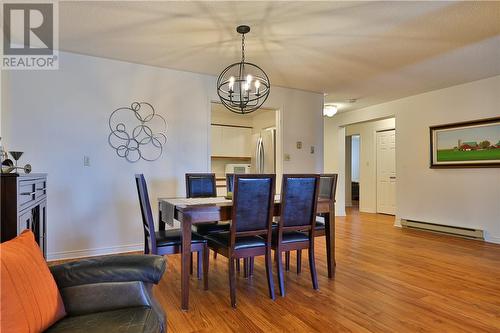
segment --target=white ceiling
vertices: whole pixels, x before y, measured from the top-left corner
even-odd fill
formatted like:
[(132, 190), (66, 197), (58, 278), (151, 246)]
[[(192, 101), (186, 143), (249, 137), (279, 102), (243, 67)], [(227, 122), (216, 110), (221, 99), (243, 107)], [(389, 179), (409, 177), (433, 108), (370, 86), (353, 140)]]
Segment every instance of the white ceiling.
[[(342, 110), (355, 109), (407, 96), (500, 74), (500, 2), (257, 2), (138, 2), (132, 1), (89, 2), (60, 2), (60, 49), (73, 52), (207, 74), (216, 75), (228, 65), (240, 59), (240, 37), (234, 30), (238, 24), (249, 24), (252, 30), (247, 36), (246, 59), (262, 67), (268, 74), (272, 84), (328, 94), (326, 101), (339, 103)], [(350, 105), (341, 103), (356, 97), (357, 103)]]

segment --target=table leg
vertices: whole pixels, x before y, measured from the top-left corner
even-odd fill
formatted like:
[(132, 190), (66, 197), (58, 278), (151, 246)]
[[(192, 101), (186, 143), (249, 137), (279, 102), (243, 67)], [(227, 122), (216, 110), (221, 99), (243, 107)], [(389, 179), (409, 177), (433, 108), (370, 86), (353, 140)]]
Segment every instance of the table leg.
[(326, 239), (327, 255), (327, 259), (328, 277), (333, 278), (335, 271), (335, 264), (336, 266), (335, 257), (335, 218), (334, 205), (332, 204), (330, 208), (330, 212), (325, 214), (325, 227)]
[(191, 246), (191, 223), (190, 219), (184, 220), (180, 218), (182, 233), (181, 261), (181, 309), (187, 311), (189, 306), (189, 280), (190, 276), (189, 271), (190, 264)]
[(165, 223), (162, 219), (162, 207), (161, 202), (159, 202), (158, 207), (158, 215), (159, 213), (158, 220), (159, 230), (165, 230)]

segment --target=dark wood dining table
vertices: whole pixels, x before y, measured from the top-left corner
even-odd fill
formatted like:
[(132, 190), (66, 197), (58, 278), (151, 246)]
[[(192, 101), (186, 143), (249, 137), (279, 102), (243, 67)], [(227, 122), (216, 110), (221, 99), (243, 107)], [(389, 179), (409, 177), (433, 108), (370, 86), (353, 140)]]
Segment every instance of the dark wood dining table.
[[(165, 230), (166, 226), (165, 216), (172, 216), (164, 211), (173, 205), (175, 206), (173, 218), (180, 222), (182, 238), (181, 259), (181, 309), (187, 311), (189, 307), (189, 281), (190, 269), (191, 226), (195, 224), (212, 223), (215, 221), (222, 221), (231, 220), (232, 212), (232, 201), (222, 197), (216, 198), (198, 198), (194, 199), (178, 198), (158, 198), (159, 210), (159, 230)], [(320, 198), (317, 205), (317, 213), (323, 215), (325, 219), (325, 227), (327, 250), (327, 263), (328, 277), (333, 278), (335, 271), (335, 224), (334, 203), (332, 200)], [(281, 204), (277, 194), (275, 201), (274, 216), (279, 216)]]

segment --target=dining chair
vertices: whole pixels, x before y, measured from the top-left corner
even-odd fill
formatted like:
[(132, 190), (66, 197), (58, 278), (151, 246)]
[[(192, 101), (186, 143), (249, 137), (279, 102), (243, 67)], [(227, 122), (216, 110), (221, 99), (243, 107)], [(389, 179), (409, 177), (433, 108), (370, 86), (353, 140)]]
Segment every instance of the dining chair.
[[(144, 234), (144, 253), (148, 254), (163, 255), (176, 254), (181, 252), (181, 247), (182, 241), (180, 229), (172, 229), (155, 231), (155, 227), (148, 193), (147, 185), (143, 174), (136, 174), (135, 178), (142, 217), (142, 222)], [(208, 287), (208, 249), (206, 239), (194, 233), (192, 233), (191, 252), (198, 252), (198, 258), (203, 257), (203, 278), (205, 291)], [(200, 269), (200, 265), (198, 265), (198, 278), (201, 278)]]
[(236, 174), (232, 173), (227, 173), (226, 176), (226, 188), (227, 196), (228, 194), (233, 192), (234, 176)]
[(185, 173), (186, 189), (186, 197), (189, 198), (215, 197), (217, 196), (216, 189), (216, 181), (214, 173)]
[[(244, 269), (244, 276), (245, 278), (251, 276), (249, 275), (253, 275), (253, 271), (254, 259), (252, 256), (250, 259), (246, 259), (246, 257), (243, 261)], [(226, 189), (227, 197), (231, 197), (232, 198), (233, 189), (234, 185), (234, 173), (227, 173), (226, 176)], [(236, 271), (240, 273), (240, 260), (239, 257), (236, 261)], [(216, 251), (214, 254), (214, 258), (216, 258)]]
[(280, 217), (278, 221), (278, 227), (273, 230), (272, 247), (275, 252), (275, 261), (277, 266), (280, 295), (285, 297), (285, 290), (282, 260), (282, 252), (297, 250), (308, 249), (309, 261), (313, 288), (318, 290), (318, 284), (315, 264), (314, 251), (314, 243), (316, 216), (316, 209), (319, 192), (319, 187), (320, 179), (318, 175), (311, 174), (307, 175), (290, 175), (283, 175), (281, 197), (281, 208)]
[[(186, 191), (186, 198), (196, 198), (217, 197), (216, 182), (216, 178), (214, 173), (185, 173)], [(229, 231), (229, 223), (227, 222), (214, 221), (213, 223), (206, 223), (193, 226), (193, 230), (200, 235), (204, 236), (214, 232)], [(218, 254), (214, 251), (214, 258), (215, 260)], [(198, 267), (200, 262), (198, 258)]]
[[(335, 201), (336, 191), (338, 178), (338, 174), (320, 174), (320, 183), (319, 198), (324, 199), (329, 199), (334, 205)], [(318, 214), (316, 219), (315, 232), (315, 237), (325, 236), (326, 234), (325, 214)], [(302, 255), (301, 250), (297, 250), (297, 256), (296, 254), (297, 262), (297, 273), (301, 273), (301, 267)], [(333, 245), (329, 243), (329, 239), (327, 236), (326, 241), (326, 251), (329, 256), (330, 253), (330, 247)]]
[(265, 256), (265, 263), (270, 299), (275, 299), (272, 271), (271, 251), (272, 229), (272, 220), (274, 205), (275, 181), (275, 175), (267, 174), (252, 175), (246, 174), (236, 174), (234, 178), (232, 217), (230, 231), (210, 234), (204, 237), (208, 240), (209, 248), (228, 258), (230, 297), (232, 307), (236, 307), (236, 285), (235, 264), (237, 259), (259, 256)]

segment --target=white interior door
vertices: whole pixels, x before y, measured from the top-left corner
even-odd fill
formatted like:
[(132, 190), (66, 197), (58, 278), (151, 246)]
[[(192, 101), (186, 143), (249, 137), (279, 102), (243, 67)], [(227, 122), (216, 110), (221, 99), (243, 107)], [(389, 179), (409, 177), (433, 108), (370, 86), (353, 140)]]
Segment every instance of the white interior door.
[(377, 212), (380, 213), (390, 214), (395, 215), (396, 185), (395, 139), (395, 130), (388, 130), (390, 131), (377, 132)]

